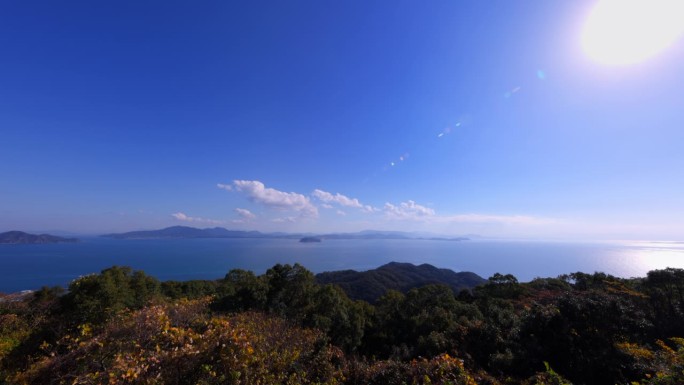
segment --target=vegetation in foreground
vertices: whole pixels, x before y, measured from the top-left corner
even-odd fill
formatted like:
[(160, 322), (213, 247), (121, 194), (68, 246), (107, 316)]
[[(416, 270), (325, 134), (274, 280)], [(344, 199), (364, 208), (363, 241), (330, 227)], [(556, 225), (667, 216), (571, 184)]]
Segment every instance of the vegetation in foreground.
[(446, 384), (684, 384), (684, 270), (670, 269), (651, 271), (646, 278), (621, 279), (600, 273), (578, 273), (520, 283), (511, 275), (494, 274), (485, 285), (455, 293), (446, 285), (430, 285), (414, 288), (405, 293), (390, 290), (373, 304), (349, 298), (338, 286), (317, 284), (312, 273), (299, 265), (276, 265), (261, 276), (242, 270), (232, 270), (220, 281), (160, 282), (142, 272), (116, 266), (72, 282), (67, 293), (62, 288), (44, 288), (26, 297), (0, 297), (0, 384)]

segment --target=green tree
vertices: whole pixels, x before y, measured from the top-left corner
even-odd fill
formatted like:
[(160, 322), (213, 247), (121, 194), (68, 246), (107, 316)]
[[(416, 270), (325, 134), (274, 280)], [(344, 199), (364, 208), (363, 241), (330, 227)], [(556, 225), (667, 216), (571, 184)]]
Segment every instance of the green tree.
[(407, 331), (407, 326), (403, 309), (405, 295), (398, 291), (392, 290), (388, 290), (383, 296), (379, 298), (375, 306), (375, 311), (373, 315), (367, 332), (364, 339), (362, 350), (366, 355), (371, 356), (388, 357), (392, 355), (407, 355), (407, 345), (401, 346)]
[(267, 286), (266, 299), (266, 308), (269, 312), (289, 318), (293, 320), (300, 321), (304, 319), (312, 306), (316, 286), (313, 274), (302, 266), (296, 263), (292, 266), (288, 264), (283, 265), (278, 264), (267, 270), (262, 279), (264, 279)]
[(355, 302), (348, 298), (342, 289), (333, 285), (325, 285), (319, 287), (313, 296), (313, 304), (304, 320), (304, 326), (313, 327), (322, 331), (330, 338), (332, 343), (348, 352), (354, 351), (361, 344), (369, 314), (370, 305), (361, 301)]
[(668, 268), (661, 270), (649, 271), (647, 277), (643, 282), (645, 290), (649, 297), (649, 307), (651, 314), (651, 318), (656, 325), (658, 331), (657, 338), (665, 338), (672, 335), (684, 335), (684, 269)]
[(234, 312), (248, 310), (265, 310), (266, 306), (266, 299), (268, 288), (266, 280), (256, 276), (250, 271), (239, 269), (234, 269), (229, 271), (219, 285), (218, 291), (218, 297), (212, 307), (217, 310)]
[(487, 284), (479, 286), (475, 288), (476, 293), (490, 297), (504, 298), (508, 298), (512, 299), (517, 298), (524, 294), (524, 287), (520, 285), (516, 277), (510, 274), (503, 275), (499, 273), (495, 273), (493, 276), (489, 277)]
[(127, 308), (140, 308), (153, 298), (158, 298), (161, 293), (159, 281), (140, 271), (135, 272), (129, 267), (115, 266), (104, 270), (99, 274), (88, 275), (75, 280), (69, 285), (69, 293), (62, 297), (64, 306), (69, 316), (76, 324), (87, 323), (99, 324), (105, 321), (118, 312)]
[(217, 292), (219, 285), (218, 281), (204, 280), (191, 280), (189, 281), (165, 281), (161, 283), (161, 290), (163, 295), (172, 299), (179, 299), (183, 298), (190, 299), (195, 299), (215, 295)]

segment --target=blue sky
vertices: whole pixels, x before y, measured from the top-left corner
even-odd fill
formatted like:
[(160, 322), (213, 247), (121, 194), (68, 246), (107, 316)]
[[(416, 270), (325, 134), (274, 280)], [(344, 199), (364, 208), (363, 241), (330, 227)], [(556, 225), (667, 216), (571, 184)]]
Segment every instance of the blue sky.
[(270, 231), (353, 231), (371, 228), (520, 238), (683, 239), (684, 219), (684, 42), (680, 39), (655, 57), (635, 64), (612, 66), (592, 60), (581, 48), (581, 30), (594, 1), (437, 1), (424, 4), (407, 1), (222, 1), (190, 2), (168, 1), (74, 2), (8, 1), (0, 3), (0, 230), (51, 231), (90, 233), (159, 228), (178, 224)]

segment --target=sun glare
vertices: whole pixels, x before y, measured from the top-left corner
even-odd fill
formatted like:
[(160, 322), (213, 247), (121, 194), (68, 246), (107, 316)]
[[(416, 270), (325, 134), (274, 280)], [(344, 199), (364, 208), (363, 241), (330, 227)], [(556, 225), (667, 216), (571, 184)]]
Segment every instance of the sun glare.
[(684, 0), (601, 0), (594, 7), (586, 21), (582, 37), (582, 44), (585, 51), (592, 59), (607, 65), (626, 65), (641, 62), (661, 52), (678, 40), (684, 33)]

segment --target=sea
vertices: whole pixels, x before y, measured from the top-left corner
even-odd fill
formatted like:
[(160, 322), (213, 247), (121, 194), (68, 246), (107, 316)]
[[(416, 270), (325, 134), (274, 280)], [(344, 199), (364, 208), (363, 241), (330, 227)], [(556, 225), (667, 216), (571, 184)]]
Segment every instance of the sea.
[(360, 271), (372, 269), (392, 261), (431, 265), (456, 271), (471, 271), (485, 278), (497, 273), (512, 274), (524, 283), (538, 277), (551, 277), (579, 271), (589, 273), (598, 271), (621, 277), (643, 277), (651, 270), (669, 267), (684, 268), (684, 242), (639, 242), (635, 241), (577, 242), (488, 240), (449, 241), (441, 240), (324, 240), (320, 243), (301, 243), (296, 239), (168, 239), (122, 240), (98, 237), (82, 239), (77, 243), (18, 245), (0, 245), (0, 292), (9, 293), (55, 285), (67, 287), (70, 282), (80, 276), (98, 272), (114, 265), (131, 267), (163, 280), (220, 279), (231, 269), (245, 269), (261, 274), (274, 265), (299, 263), (314, 273), (348, 269)]

